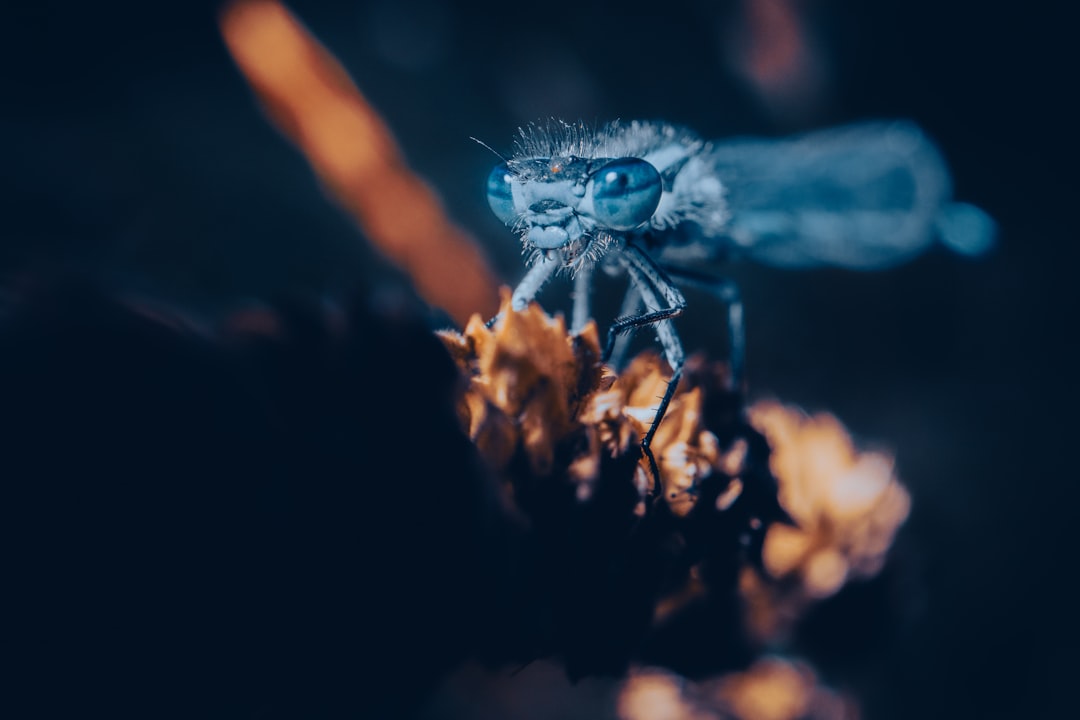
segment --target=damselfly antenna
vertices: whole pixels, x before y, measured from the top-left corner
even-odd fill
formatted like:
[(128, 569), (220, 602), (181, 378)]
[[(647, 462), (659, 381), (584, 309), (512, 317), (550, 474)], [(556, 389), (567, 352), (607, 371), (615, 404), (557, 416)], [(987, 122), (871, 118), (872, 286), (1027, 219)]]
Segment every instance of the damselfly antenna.
[(490, 145), (475, 137), (470, 136), (469, 139), (475, 142), (488, 150), (501, 160), (503, 164), (509, 166), (510, 160), (494, 149)]

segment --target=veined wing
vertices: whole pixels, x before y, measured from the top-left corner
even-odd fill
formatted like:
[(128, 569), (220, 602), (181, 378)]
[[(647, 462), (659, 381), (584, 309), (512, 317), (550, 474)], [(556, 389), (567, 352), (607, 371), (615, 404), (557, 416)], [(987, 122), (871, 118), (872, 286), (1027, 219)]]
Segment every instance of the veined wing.
[(869, 122), (779, 140), (741, 139), (713, 144), (708, 157), (724, 185), (730, 217), (729, 234), (737, 247), (760, 262), (783, 267), (837, 266), (860, 269), (883, 268), (898, 264), (923, 251), (936, 237), (956, 251), (973, 255), (991, 247), (995, 229), (992, 219), (974, 206), (951, 202), (951, 179), (940, 153), (915, 125), (907, 122)]

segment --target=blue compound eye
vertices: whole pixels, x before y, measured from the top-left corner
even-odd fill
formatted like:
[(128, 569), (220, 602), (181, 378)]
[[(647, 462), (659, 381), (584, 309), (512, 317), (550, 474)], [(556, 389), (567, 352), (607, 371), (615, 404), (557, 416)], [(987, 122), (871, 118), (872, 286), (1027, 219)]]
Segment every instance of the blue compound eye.
[(656, 209), (662, 194), (662, 182), (658, 171), (646, 161), (636, 158), (625, 158), (612, 161), (601, 167), (593, 176), (592, 200), (594, 217), (613, 230), (630, 230), (649, 220)]
[(515, 212), (512, 194), (512, 182), (513, 176), (506, 164), (500, 164), (493, 169), (487, 180), (487, 200), (494, 214), (503, 222), (508, 225), (512, 225), (517, 220), (519, 213)]

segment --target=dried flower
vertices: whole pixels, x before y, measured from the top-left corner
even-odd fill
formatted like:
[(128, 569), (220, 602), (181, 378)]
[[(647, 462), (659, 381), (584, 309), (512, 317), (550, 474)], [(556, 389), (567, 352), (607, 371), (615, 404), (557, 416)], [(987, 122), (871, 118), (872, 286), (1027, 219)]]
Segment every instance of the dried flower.
[(852, 700), (820, 685), (812, 668), (804, 662), (766, 656), (746, 670), (695, 683), (668, 672), (655, 669), (638, 670), (623, 684), (617, 703), (618, 716), (623, 720), (855, 720), (859, 714)]
[(869, 578), (880, 571), (893, 538), (910, 511), (910, 496), (894, 475), (892, 459), (882, 453), (857, 451), (843, 426), (831, 415), (821, 414), (809, 417), (796, 409), (773, 402), (762, 402), (749, 409), (750, 421), (766, 435), (773, 450), (770, 465), (779, 483), (779, 500), (794, 521), (794, 525), (774, 525), (767, 530), (763, 550), (763, 566), (772, 583), (747, 568), (740, 582), (747, 604), (750, 623), (758, 637), (769, 638), (785, 632), (807, 602), (833, 595), (850, 578)]
[(528, 524), (538, 561), (522, 570), (547, 596), (535, 609), (536, 615), (556, 618), (549, 634), (562, 640), (537, 652), (562, 655), (572, 674), (622, 670), (683, 608), (715, 599), (724, 606), (735, 593), (738, 566), (755, 561), (765, 527), (784, 517), (769, 470), (767, 444), (738, 411), (739, 397), (727, 390), (724, 367), (692, 358), (652, 443), (660, 471), (660, 493), (652, 494), (653, 480), (640, 446), (671, 373), (655, 352), (637, 356), (619, 376), (601, 364), (598, 332), (592, 322), (577, 336), (569, 335), (562, 317), (550, 317), (534, 304), (519, 312), (510, 311), (510, 293), (504, 290), (502, 318), (490, 328), (475, 315), (462, 333), (449, 331), (439, 334), (462, 372), (464, 384), (458, 405), (460, 421)]
[[(562, 317), (551, 318), (534, 305), (519, 313), (507, 312), (496, 328), (488, 329), (479, 314), (472, 317), (463, 334), (443, 332), (441, 336), (462, 369), (471, 378), (460, 409), (463, 423), (482, 452), (496, 468), (504, 469), (520, 442), (534, 473), (544, 475), (551, 473), (556, 444), (574, 430), (584, 397), (600, 385), (602, 373), (596, 327), (593, 322), (577, 337), (569, 336)], [(509, 307), (509, 293), (503, 290), (503, 310)], [(595, 474), (587, 471), (581, 479), (586, 483)]]
[[(490, 329), (480, 316), (473, 316), (463, 334), (450, 331), (440, 334), (469, 381), (459, 409), (464, 426), (492, 466), (504, 471), (519, 446), (528, 458), (531, 471), (538, 475), (551, 475), (557, 446), (578, 439), (565, 471), (576, 487), (579, 500), (587, 500), (600, 472), (601, 456), (639, 455), (638, 443), (653, 422), (659, 397), (663, 394), (671, 372), (653, 352), (637, 357), (619, 377), (599, 363), (600, 349), (596, 325), (591, 321), (577, 337), (568, 335), (562, 316), (549, 317), (535, 303), (519, 313), (509, 311), (510, 293), (504, 289), (502, 297), (503, 319)], [(652, 443), (660, 470), (661, 497), (673, 514), (685, 518), (698, 500), (703, 479), (723, 476), (725, 489), (716, 510), (727, 510), (738, 497), (743, 484), (732, 476), (738, 472), (747, 450), (743, 440), (724, 451), (716, 434), (706, 429), (703, 405), (706, 391), (703, 362), (696, 360), (688, 365), (688, 382), (677, 391)], [(641, 458), (633, 479), (641, 501), (636, 511), (643, 515), (650, 481), (646, 459)]]

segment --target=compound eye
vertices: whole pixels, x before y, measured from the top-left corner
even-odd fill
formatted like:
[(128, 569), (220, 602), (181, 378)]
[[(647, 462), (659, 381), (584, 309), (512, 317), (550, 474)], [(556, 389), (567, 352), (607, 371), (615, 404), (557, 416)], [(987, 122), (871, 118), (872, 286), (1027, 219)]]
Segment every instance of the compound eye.
[(630, 230), (649, 220), (658, 206), (662, 193), (662, 184), (660, 174), (649, 162), (636, 158), (625, 158), (612, 161), (603, 166), (593, 175), (592, 184), (593, 211), (597, 220), (615, 230)]
[(515, 224), (519, 214), (515, 211), (512, 193), (512, 187), (513, 175), (505, 163), (495, 167), (489, 175), (487, 182), (487, 200), (494, 214), (503, 222), (508, 225)]

